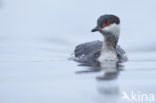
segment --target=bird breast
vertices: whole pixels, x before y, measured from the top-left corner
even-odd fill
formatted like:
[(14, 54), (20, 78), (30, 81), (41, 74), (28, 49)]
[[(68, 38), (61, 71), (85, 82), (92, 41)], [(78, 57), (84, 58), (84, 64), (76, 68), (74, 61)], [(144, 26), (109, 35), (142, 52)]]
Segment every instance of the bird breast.
[(118, 60), (117, 55), (115, 51), (103, 50), (102, 49), (101, 54), (98, 58), (97, 60), (101, 63), (105, 61), (114, 61)]

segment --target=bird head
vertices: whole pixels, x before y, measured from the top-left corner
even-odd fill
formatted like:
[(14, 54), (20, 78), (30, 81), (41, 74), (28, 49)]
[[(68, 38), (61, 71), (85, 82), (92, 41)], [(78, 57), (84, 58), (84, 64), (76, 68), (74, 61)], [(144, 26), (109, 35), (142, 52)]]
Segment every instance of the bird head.
[(103, 15), (99, 17), (97, 21), (97, 26), (90, 31), (94, 32), (98, 31), (102, 34), (104, 35), (102, 36), (106, 36), (104, 37), (111, 35), (115, 36), (116, 40), (117, 39), (119, 38), (120, 30), (120, 20), (117, 16), (113, 15)]

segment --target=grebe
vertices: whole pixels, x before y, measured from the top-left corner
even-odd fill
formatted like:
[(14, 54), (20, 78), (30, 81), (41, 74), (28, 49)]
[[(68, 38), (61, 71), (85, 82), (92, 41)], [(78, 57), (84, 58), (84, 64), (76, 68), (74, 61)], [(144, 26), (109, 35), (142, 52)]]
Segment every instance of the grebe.
[(89, 66), (98, 66), (102, 64), (102, 63), (106, 64), (106, 61), (116, 62), (123, 62), (128, 60), (125, 51), (117, 44), (119, 39), (120, 33), (120, 20), (117, 16), (113, 15), (103, 15), (99, 17), (97, 21), (97, 25), (94, 29), (90, 30), (93, 32), (97, 32), (97, 31), (101, 33), (104, 38), (104, 40), (102, 41), (94, 41), (81, 44), (77, 45), (74, 51), (74, 60), (78, 61), (79, 62), (83, 63)]

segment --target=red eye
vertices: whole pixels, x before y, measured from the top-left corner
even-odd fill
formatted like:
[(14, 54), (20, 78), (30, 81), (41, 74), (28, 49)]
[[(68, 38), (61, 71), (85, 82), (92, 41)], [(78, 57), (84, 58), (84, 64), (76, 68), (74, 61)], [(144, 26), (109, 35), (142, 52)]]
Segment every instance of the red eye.
[(105, 27), (110, 25), (110, 22), (108, 22), (104, 24), (101, 28), (101, 29), (105, 28)]
[(107, 26), (111, 25), (110, 24), (110, 22), (108, 22), (104, 25)]

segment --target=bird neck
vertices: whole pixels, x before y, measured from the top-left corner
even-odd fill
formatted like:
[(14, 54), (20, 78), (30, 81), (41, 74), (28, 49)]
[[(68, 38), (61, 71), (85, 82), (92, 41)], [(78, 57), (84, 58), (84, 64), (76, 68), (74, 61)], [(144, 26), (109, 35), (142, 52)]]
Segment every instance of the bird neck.
[(103, 34), (104, 36), (103, 45), (102, 46), (102, 50), (106, 50), (105, 49), (113, 51), (114, 50), (116, 50), (116, 46), (118, 42), (119, 34), (119, 32), (111, 33), (113, 32), (106, 32), (107, 33)]
[(118, 60), (117, 54), (116, 47), (118, 40), (118, 38), (112, 33), (106, 33), (108, 34), (104, 34), (104, 38), (103, 43), (101, 50), (100, 55), (98, 59), (99, 62), (102, 62), (108, 60)]
[(104, 38), (103, 43), (103, 49), (108, 49), (113, 50), (111, 49), (116, 49), (116, 45), (117, 45), (120, 34), (120, 25), (118, 24), (119, 25), (115, 24), (111, 24), (110, 26), (105, 28), (105, 29), (100, 31)]

